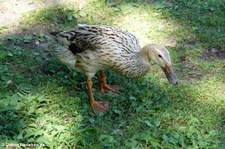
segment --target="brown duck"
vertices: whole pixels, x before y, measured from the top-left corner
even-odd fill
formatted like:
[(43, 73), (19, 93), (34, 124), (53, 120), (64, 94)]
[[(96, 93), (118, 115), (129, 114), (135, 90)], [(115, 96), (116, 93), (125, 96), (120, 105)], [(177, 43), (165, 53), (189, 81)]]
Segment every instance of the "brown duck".
[(48, 49), (62, 61), (66, 65), (72, 68), (77, 71), (84, 72), (87, 77), (87, 83), (89, 99), (91, 105), (95, 113), (104, 112), (108, 112), (108, 101), (103, 101), (99, 102), (94, 100), (92, 89), (92, 77), (100, 70), (100, 76), (99, 80), (100, 84), (100, 90), (103, 94), (106, 91), (110, 91), (114, 93), (120, 93), (113, 86), (106, 83), (106, 78), (104, 74), (104, 70), (113, 70), (127, 77), (133, 78), (137, 77), (141, 77), (148, 73), (150, 69), (150, 61), (152, 60), (162, 68), (166, 76), (170, 82), (174, 85), (178, 84), (178, 80), (172, 68), (172, 64), (168, 50), (164, 46), (153, 44), (149, 44), (141, 48), (137, 39), (133, 34), (124, 30), (112, 27), (106, 26), (102, 26), (79, 24), (76, 28), (63, 32), (58, 32), (50, 33), (53, 35), (51, 41), (48, 45)]

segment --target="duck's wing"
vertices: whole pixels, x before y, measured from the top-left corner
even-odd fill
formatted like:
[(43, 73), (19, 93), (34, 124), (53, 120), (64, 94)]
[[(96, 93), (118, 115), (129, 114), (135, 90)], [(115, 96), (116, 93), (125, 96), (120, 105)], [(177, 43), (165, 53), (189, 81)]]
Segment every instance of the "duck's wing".
[(63, 45), (68, 46), (68, 47), (74, 54), (83, 52), (84, 51), (89, 50), (96, 51), (94, 50), (104, 49), (108, 49), (115, 50), (119, 51), (123, 53), (128, 53), (137, 52), (140, 50), (140, 46), (139, 42), (135, 36), (131, 33), (121, 29), (106, 26), (86, 25), (78, 25), (78, 27), (72, 30), (69, 30), (64, 32), (54, 33), (57, 40), (57, 41)]

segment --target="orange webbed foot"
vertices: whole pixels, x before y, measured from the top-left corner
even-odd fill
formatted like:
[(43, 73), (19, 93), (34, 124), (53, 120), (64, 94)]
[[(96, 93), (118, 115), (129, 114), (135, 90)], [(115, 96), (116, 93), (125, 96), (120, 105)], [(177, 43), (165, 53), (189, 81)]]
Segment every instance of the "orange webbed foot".
[(109, 102), (107, 101), (98, 101), (100, 102), (95, 101), (91, 103), (91, 105), (93, 109), (95, 114), (100, 114), (98, 113), (103, 112), (104, 113), (109, 111)]
[(103, 93), (107, 92), (111, 92), (116, 94), (120, 94), (119, 89), (123, 86), (117, 85), (109, 85), (105, 83), (104, 83), (102, 84), (101, 85), (100, 92)]
[(100, 91), (101, 93), (110, 92), (118, 94), (121, 93), (118, 91), (119, 89), (120, 88), (122, 87), (119, 85), (108, 85), (106, 82), (106, 78), (104, 74), (104, 71), (102, 71), (101, 70), (99, 79), (100, 87)]

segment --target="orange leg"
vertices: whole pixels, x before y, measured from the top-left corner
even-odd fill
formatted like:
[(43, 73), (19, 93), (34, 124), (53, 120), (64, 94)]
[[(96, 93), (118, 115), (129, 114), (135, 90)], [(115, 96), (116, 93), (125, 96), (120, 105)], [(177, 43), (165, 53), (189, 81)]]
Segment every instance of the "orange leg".
[(118, 94), (121, 93), (117, 90), (115, 90), (121, 86), (117, 85), (108, 85), (106, 82), (106, 77), (104, 75), (104, 71), (100, 71), (100, 76), (99, 80), (100, 84), (100, 92), (102, 93), (106, 93), (104, 92), (108, 91), (112, 92)]
[(94, 113), (98, 114), (98, 113), (102, 112), (106, 112), (109, 111), (108, 106), (109, 102), (107, 101), (103, 101), (99, 102), (95, 101), (94, 96), (93, 98), (92, 87), (92, 82), (91, 80), (87, 80), (87, 84), (88, 90), (89, 100), (92, 107), (94, 111)]

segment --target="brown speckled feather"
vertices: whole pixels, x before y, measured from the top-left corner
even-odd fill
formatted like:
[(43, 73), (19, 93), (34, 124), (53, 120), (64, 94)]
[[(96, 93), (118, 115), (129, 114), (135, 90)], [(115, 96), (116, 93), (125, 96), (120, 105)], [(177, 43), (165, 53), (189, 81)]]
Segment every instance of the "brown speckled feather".
[(54, 54), (66, 65), (78, 71), (84, 72), (87, 77), (87, 84), (89, 100), (92, 107), (95, 113), (104, 112), (109, 111), (108, 106), (108, 102), (103, 101), (99, 102), (95, 101), (92, 90), (92, 78), (96, 73), (97, 71), (101, 71), (99, 80), (100, 82), (100, 91), (103, 93), (108, 90), (114, 93), (118, 93), (120, 92), (111, 87), (106, 83), (106, 78), (103, 70), (111, 69), (125, 76), (130, 77), (140, 77), (145, 75), (149, 71), (150, 67), (149, 61), (152, 60), (162, 68), (168, 79), (173, 85), (177, 85), (178, 80), (174, 72), (172, 67), (172, 63), (170, 59), (169, 53), (166, 48), (160, 45), (149, 44), (140, 49), (139, 42), (133, 34), (121, 29), (110, 27), (105, 26), (85, 25), (79, 25), (75, 29), (63, 32), (59, 32), (58, 34), (53, 33), (48, 46), (49, 50)]
[[(56, 40), (54, 44), (55, 49), (67, 49), (69, 52), (61, 52), (59, 50), (55, 53), (65, 64), (65, 61), (71, 61), (74, 64), (69, 64), (73, 66), (72, 68), (79, 71), (85, 72), (88, 78), (92, 78), (96, 72), (100, 70), (111, 69), (116, 71), (128, 77), (135, 77), (142, 76), (148, 72), (149, 68), (149, 64), (143, 63), (140, 57), (140, 47), (139, 42), (135, 36), (131, 33), (121, 29), (106, 26), (86, 25), (79, 25), (75, 29), (59, 33), (55, 36)], [(63, 58), (64, 53), (66, 53), (66, 59)], [(69, 62), (66, 63), (67, 66)]]
[(93, 51), (101, 49), (106, 49), (110, 48), (121, 52), (122, 53), (127, 53), (136, 52), (140, 51), (140, 47), (139, 42), (134, 35), (124, 30), (116, 28), (105, 26), (85, 25), (78, 25), (78, 27), (72, 30), (66, 31), (67, 32), (62, 32), (57, 35), (58, 38), (65, 38), (67, 41), (67, 46), (76, 45), (76, 48), (80, 51), (91, 50)]

